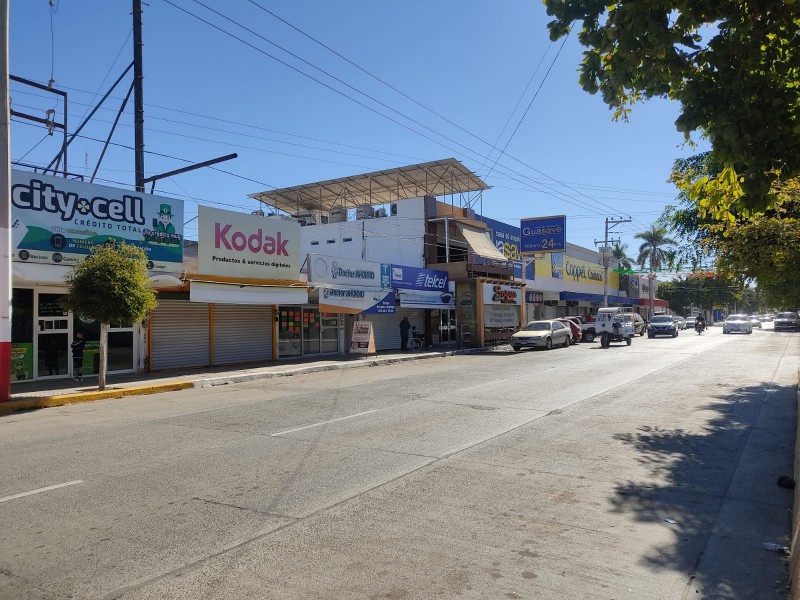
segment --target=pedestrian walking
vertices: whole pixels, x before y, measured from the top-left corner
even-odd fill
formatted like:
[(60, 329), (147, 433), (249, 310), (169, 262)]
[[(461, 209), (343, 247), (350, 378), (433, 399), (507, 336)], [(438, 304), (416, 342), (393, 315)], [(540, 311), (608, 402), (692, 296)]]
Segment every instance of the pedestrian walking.
[(409, 333), (411, 329), (411, 324), (408, 317), (403, 317), (399, 324), (401, 341), (401, 350), (408, 350)]
[(71, 344), (73, 363), (73, 380), (78, 381), (82, 381), (83, 354), (85, 345), (85, 341), (83, 332), (76, 332), (76, 338)]

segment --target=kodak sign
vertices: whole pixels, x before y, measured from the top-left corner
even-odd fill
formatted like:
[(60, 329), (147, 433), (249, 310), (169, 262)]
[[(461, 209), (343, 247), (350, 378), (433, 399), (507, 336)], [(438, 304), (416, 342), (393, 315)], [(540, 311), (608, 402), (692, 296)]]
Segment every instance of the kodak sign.
[(258, 279), (298, 280), (300, 268), (300, 223), (267, 218), (262, 216), (221, 210), (200, 206), (198, 210), (199, 231), (198, 236), (198, 268), (202, 274)]

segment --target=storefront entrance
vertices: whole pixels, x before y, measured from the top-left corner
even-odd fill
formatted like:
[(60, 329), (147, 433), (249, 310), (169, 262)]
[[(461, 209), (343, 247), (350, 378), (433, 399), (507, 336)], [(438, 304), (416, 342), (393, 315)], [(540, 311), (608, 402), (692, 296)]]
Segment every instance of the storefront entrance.
[(339, 352), (339, 336), (338, 315), (334, 313), (322, 312), (315, 308), (288, 307), (284, 306), (279, 308), (278, 317), (278, 332), (279, 358), (295, 357), (334, 353)]
[[(83, 365), (83, 377), (96, 375), (99, 367), (99, 323), (72, 315), (63, 308), (62, 301), (65, 295), (58, 290), (14, 288), (12, 298), (12, 345), (11, 382), (39, 379), (56, 379), (72, 377), (72, 365), (70, 344), (77, 332), (82, 332), (86, 341)], [(108, 373), (134, 371), (135, 358), (134, 327), (128, 324), (111, 324), (108, 339)]]
[(458, 340), (456, 318), (456, 310), (454, 309), (439, 310), (440, 321), (439, 319), (439, 339), (442, 344), (456, 343)]

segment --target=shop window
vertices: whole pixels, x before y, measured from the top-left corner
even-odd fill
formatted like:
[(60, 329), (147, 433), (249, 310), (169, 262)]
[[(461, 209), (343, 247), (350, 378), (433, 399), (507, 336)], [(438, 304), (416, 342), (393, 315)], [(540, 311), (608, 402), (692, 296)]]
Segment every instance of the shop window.
[(20, 381), (32, 379), (34, 370), (33, 344), (34, 328), (34, 291), (29, 289), (14, 289), (12, 295), (11, 344), (11, 381)]

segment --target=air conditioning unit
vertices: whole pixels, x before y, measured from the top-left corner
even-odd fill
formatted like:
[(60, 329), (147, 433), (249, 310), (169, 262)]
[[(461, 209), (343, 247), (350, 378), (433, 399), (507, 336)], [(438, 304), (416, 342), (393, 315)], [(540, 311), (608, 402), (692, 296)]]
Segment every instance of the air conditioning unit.
[(398, 208), (397, 203), (392, 203), (390, 206), (390, 212), (391, 216), (397, 216), (398, 213), (397, 212)]
[(385, 217), (387, 216), (387, 212), (386, 208), (379, 208), (375, 210), (374, 215), (375, 218), (380, 218)]
[(357, 207), (356, 212), (356, 220), (370, 219), (374, 218), (375, 212), (372, 206), (368, 204), (364, 204)]
[(266, 218), (277, 220), (288, 221), (292, 221), (296, 222), (298, 220), (288, 215), (277, 213), (269, 213)]
[(295, 214), (292, 214), (292, 217), (296, 219), (302, 226), (315, 225), (317, 224), (317, 220), (316, 216), (313, 212), (309, 211), (301, 211)]
[(336, 223), (345, 222), (347, 219), (347, 210), (342, 207), (335, 207), (330, 210), (328, 218), (328, 223)]

